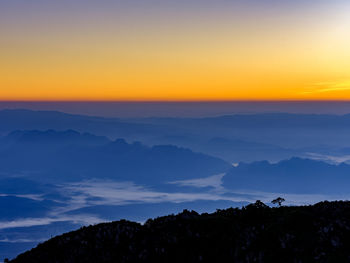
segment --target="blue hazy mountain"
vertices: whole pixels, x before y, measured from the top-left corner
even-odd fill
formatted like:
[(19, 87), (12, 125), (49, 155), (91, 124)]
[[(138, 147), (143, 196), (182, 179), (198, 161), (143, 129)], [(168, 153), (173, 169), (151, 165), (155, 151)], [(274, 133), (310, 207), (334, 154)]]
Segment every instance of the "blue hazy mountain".
[(297, 158), (292, 158), (274, 164), (264, 161), (249, 163), (241, 163), (236, 167), (232, 167), (228, 173), (224, 176), (223, 181), (224, 186), (229, 189), (271, 192), (280, 193), (318, 194), (348, 194), (349, 190), (348, 186), (350, 183), (350, 165), (344, 164), (334, 165), (319, 161)]
[(317, 152), (322, 145), (323, 152), (340, 152), (340, 148), (350, 147), (350, 115), (287, 114), (283, 113), (257, 114), (240, 114), (207, 118), (141, 118), (135, 119), (107, 118), (69, 114), (51, 111), (11, 110), (1, 110), (0, 115), (0, 132), (4, 135), (14, 130), (46, 130), (51, 129), (60, 131), (70, 129), (83, 133), (90, 133), (108, 137), (112, 139), (123, 138), (129, 141), (140, 141), (147, 145), (171, 144), (187, 148), (223, 159), (230, 162), (269, 160), (275, 162), (295, 156), (304, 157), (307, 152)]
[(210, 138), (219, 137), (229, 139), (239, 139), (250, 142), (269, 144), (285, 148), (297, 149), (309, 146), (315, 146), (323, 144), (338, 146), (349, 145), (347, 142), (349, 138), (350, 122), (350, 115), (303, 114), (275, 113), (264, 113), (260, 114), (239, 114), (206, 118), (149, 118), (133, 119), (136, 123), (140, 123), (158, 125), (165, 125), (181, 129), (186, 134), (200, 133), (202, 137)]
[[(171, 181), (205, 177), (227, 171), (232, 165), (220, 159), (179, 147), (170, 145), (146, 146), (139, 142), (129, 143), (122, 139), (111, 140), (103, 136), (96, 136), (90, 133), (82, 133), (72, 130), (57, 131), (53, 130), (16, 130), (0, 138), (0, 208), (2, 212), (0, 218), (0, 258), (13, 257), (17, 254), (33, 247), (40, 241), (91, 223), (126, 218), (137, 220), (144, 220), (148, 217), (192, 207), (215, 210), (218, 206), (223, 208), (233, 204), (230, 200), (220, 199), (195, 194), (196, 190), (178, 191), (167, 197), (168, 191), (174, 191), (176, 186), (166, 184)], [(87, 180), (88, 188), (81, 187)], [(88, 189), (96, 190), (95, 194)]]
[(258, 160), (262, 159), (275, 160), (286, 159), (295, 156), (302, 155), (303, 152), (297, 149), (290, 149), (271, 144), (265, 143), (260, 143), (252, 141), (248, 141), (239, 139), (232, 139), (220, 137), (214, 137), (202, 143), (197, 145), (193, 145), (191, 148), (201, 152), (207, 153), (212, 155), (217, 156), (228, 161), (236, 161), (238, 162), (242, 160)]
[(80, 133), (76, 131), (72, 130), (66, 130), (62, 132), (58, 132), (54, 130), (47, 130), (44, 132), (36, 130), (30, 131), (31, 132), (25, 131), (17, 130), (8, 134), (4, 140), (11, 141), (18, 143), (31, 143), (40, 144), (44, 143), (55, 144), (55, 143), (60, 144), (81, 144), (96, 145), (105, 143), (109, 142), (109, 139), (103, 136), (96, 136), (89, 133)]
[(137, 142), (129, 144), (123, 138), (111, 141), (106, 138), (89, 134), (81, 134), (72, 130), (57, 132), (52, 130), (44, 131), (16, 131), (1, 139), (0, 144), (6, 146), (0, 148), (0, 172), (11, 174), (21, 174), (30, 173), (32, 178), (50, 181), (78, 180), (94, 178), (110, 178), (110, 179), (152, 184), (164, 183), (168, 181), (195, 178), (200, 178), (223, 172), (230, 168), (229, 164), (218, 158), (199, 153), (195, 153), (190, 150), (170, 145), (161, 145), (149, 147)]
[[(268, 202), (278, 193), (291, 202), (284, 194), (297, 194), (304, 202), (322, 201), (323, 196), (348, 193), (350, 169), (348, 164), (336, 165), (324, 162), (291, 157), (295, 156), (304, 157), (311, 153), (315, 158), (342, 159), (350, 153), (350, 115), (345, 115), (261, 114), (222, 116), (211, 118), (153, 118), (131, 119), (93, 117), (48, 111), (6, 110), (0, 112), (0, 209), (7, 212), (2, 213), (0, 223), (0, 255), (12, 256), (51, 236), (75, 229), (80, 226), (98, 222), (124, 218), (140, 221), (166, 213), (176, 212), (183, 209), (197, 209), (204, 212), (231, 206), (237, 206), (258, 199)], [(306, 194), (314, 194), (313, 199), (304, 199)], [(232, 167), (231, 162), (240, 163), (238, 167)], [(227, 173), (224, 177), (214, 176), (223, 173)]]
[(321, 129), (325, 128), (325, 123), (326, 123), (332, 126), (327, 128), (333, 128), (350, 127), (350, 114), (341, 115), (321, 114), (304, 114), (282, 113), (259, 113), (257, 114), (239, 114), (220, 116), (215, 117), (193, 118), (140, 118), (128, 119), (131, 121), (155, 124), (161, 124), (194, 127), (199, 125), (204, 126), (210, 124), (218, 128), (222, 127), (229, 128), (227, 127), (236, 128), (287, 128), (300, 127), (316, 129)]
[(117, 118), (107, 118), (90, 116), (76, 115), (53, 111), (36, 111), (21, 109), (14, 110), (0, 110), (0, 134), (6, 134), (15, 130), (46, 130), (50, 129), (57, 130), (65, 130), (69, 129), (76, 130), (80, 132), (86, 132), (110, 136), (115, 138), (120, 137), (131, 136), (136, 134), (153, 132), (157, 129), (153, 125), (129, 123)]
[(70, 114), (54, 111), (37, 111), (22, 109), (15, 110), (0, 110), (0, 120), (2, 124), (0, 128), (1, 133), (19, 129), (59, 129), (71, 127), (72, 129), (79, 130), (83, 129), (88, 130), (92, 128), (97, 129), (105, 130), (115, 128), (119, 128), (120, 131), (133, 130), (137, 131), (157, 129), (164, 127), (178, 127), (184, 130), (197, 130), (205, 127), (209, 129), (201, 131), (206, 133), (215, 129), (293, 129), (298, 128), (318, 130), (326, 130), (350, 128), (350, 114), (344, 115), (308, 114), (274, 113), (248, 114), (239, 114), (206, 118), (130, 118), (126, 119), (118, 118), (109, 118), (90, 116)]

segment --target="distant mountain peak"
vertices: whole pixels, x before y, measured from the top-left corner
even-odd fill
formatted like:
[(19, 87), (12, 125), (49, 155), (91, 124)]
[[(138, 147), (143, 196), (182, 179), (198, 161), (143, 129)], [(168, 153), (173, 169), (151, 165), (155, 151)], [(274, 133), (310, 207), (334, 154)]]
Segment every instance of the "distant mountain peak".
[(27, 142), (31, 142), (35, 143), (47, 141), (48, 142), (65, 142), (63, 141), (79, 142), (84, 141), (88, 143), (93, 143), (98, 142), (102, 143), (106, 143), (110, 140), (106, 137), (102, 136), (97, 136), (90, 133), (81, 133), (72, 129), (62, 130), (64, 131), (59, 131), (51, 129), (46, 130), (16, 130), (8, 134), (5, 138), (6, 139), (12, 140), (24, 143)]

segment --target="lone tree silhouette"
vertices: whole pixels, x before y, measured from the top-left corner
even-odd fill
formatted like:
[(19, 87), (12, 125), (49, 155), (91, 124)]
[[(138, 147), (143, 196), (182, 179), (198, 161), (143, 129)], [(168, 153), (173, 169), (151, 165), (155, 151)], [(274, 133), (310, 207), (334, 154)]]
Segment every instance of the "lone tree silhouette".
[(272, 204), (278, 204), (279, 207), (281, 207), (282, 203), (286, 200), (283, 198), (279, 197), (271, 201)]

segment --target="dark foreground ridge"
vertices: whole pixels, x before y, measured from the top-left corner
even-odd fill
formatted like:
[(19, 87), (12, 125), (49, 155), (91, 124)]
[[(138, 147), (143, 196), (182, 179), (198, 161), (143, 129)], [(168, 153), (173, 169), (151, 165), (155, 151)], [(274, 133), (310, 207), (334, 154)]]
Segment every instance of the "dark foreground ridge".
[(123, 220), (110, 223), (105, 223), (87, 227), (56, 237), (19, 256), (10, 262), (15, 263), (67, 263), (148, 262), (275, 262), (350, 262), (350, 202), (322, 202), (312, 206), (287, 207), (271, 208), (258, 201), (241, 209), (233, 208), (218, 211), (212, 214), (199, 214), (185, 210), (182, 213), (148, 220), (144, 225)]

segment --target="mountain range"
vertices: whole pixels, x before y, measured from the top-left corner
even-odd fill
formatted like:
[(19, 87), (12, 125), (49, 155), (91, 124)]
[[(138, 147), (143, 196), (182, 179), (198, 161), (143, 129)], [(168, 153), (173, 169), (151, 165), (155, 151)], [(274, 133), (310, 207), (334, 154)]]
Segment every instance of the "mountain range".
[(157, 184), (175, 180), (204, 177), (224, 172), (231, 166), (224, 161), (201, 153), (195, 153), (190, 150), (170, 145), (160, 145), (149, 147), (137, 142), (129, 144), (123, 139), (110, 140), (105, 137), (84, 133), (84, 134), (71, 130), (63, 131), (56, 131), (52, 130), (42, 131), (15, 131), (0, 139), (0, 173), (15, 174), (22, 174), (31, 171), (31, 179), (37, 179), (57, 182), (98, 178), (107, 178), (117, 180), (131, 181), (139, 183)]
[(241, 207), (258, 199), (266, 203), (279, 196), (285, 197), (287, 205), (311, 204), (324, 200), (350, 199), (347, 187), (349, 183), (350, 141), (350, 116), (289, 114), (278, 113), (270, 114), (245, 114), (207, 118), (142, 118), (138, 119), (110, 118), (76, 115), (50, 111), (4, 110), (0, 112), (0, 209), (5, 212), (0, 214), (0, 258), (5, 256), (12, 257), (52, 237), (88, 225), (125, 218), (143, 223), (147, 218), (180, 211), (184, 209), (195, 209), (199, 212), (208, 212), (229, 207)]
[(350, 165), (344, 163), (338, 164), (330, 164), (325, 162), (307, 159), (303, 159), (294, 157), (288, 160), (284, 160), (277, 163), (271, 163), (264, 161), (249, 163), (241, 163), (237, 166), (230, 169), (223, 178), (223, 184), (227, 189), (262, 191), (268, 192), (283, 193), (314, 194), (336, 194), (345, 196), (349, 194), (349, 190), (347, 186), (350, 184)]
[(350, 115), (302, 114), (275, 113), (255, 114), (239, 114), (206, 118), (108, 118), (70, 114), (52, 111), (18, 110), (0, 110), (0, 134), (6, 135), (15, 130), (46, 130), (51, 129), (59, 131), (70, 129), (83, 133), (91, 133), (113, 139), (122, 138), (128, 141), (140, 141), (148, 146), (168, 144), (180, 146), (199, 152), (218, 157), (232, 163), (243, 161), (248, 162), (266, 160), (275, 162), (293, 157), (308, 157), (310, 153), (315, 153), (319, 152), (336, 155), (342, 155), (349, 154)]

